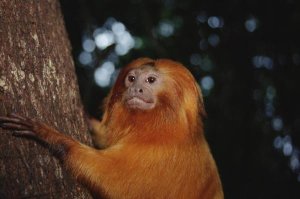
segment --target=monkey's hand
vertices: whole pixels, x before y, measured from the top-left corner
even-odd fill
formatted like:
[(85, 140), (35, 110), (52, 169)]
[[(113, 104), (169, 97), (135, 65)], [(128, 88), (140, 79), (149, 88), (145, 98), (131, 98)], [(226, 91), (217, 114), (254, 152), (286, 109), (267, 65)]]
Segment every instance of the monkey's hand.
[(93, 133), (97, 133), (97, 130), (98, 132), (101, 124), (101, 122), (95, 118), (91, 117), (88, 117), (87, 120), (88, 127), (91, 132)]
[(48, 144), (53, 145), (70, 145), (68, 144), (75, 141), (72, 138), (67, 136), (63, 134), (43, 123), (36, 121), (36, 120), (24, 117), (14, 114), (10, 114), (7, 116), (0, 116), (0, 127), (7, 130), (11, 130), (16, 136), (29, 136), (37, 138), (42, 141)]
[(10, 114), (7, 116), (0, 116), (0, 127), (2, 127), (4, 129), (13, 131), (14, 135), (21, 135), (34, 136), (38, 136), (39, 133), (38, 130), (42, 129), (42, 124), (35, 121), (31, 119), (19, 116), (19, 115), (14, 114)]

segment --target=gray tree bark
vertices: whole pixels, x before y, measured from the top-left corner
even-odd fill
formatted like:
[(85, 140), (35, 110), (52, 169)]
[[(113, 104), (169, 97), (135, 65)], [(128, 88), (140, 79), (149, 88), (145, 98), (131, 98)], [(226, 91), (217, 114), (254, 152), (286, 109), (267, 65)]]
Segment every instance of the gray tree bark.
[[(73, 137), (91, 145), (86, 123), (83, 119), (83, 108), (81, 103), (68, 39), (58, 0), (45, 0), (41, 1), (29, 0), (25, 1), (11, 0), (0, 0), (0, 116), (12, 112), (38, 119)], [(57, 159), (52, 156), (46, 148), (29, 139), (11, 136), (11, 132), (0, 130), (0, 198), (66, 198), (70, 199), (77, 198), (91, 198), (85, 189), (76, 183), (75, 179), (66, 173)]]

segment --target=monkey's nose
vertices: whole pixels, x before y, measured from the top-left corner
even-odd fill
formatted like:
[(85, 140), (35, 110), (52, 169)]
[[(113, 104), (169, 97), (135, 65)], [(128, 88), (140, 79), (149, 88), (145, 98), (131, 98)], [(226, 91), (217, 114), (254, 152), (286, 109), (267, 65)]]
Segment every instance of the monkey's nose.
[(130, 91), (133, 95), (133, 92), (135, 94), (139, 94), (137, 93), (142, 94), (143, 93), (143, 89), (139, 87), (132, 87), (131, 86)]
[(140, 93), (140, 94), (143, 93), (143, 89), (141, 88), (134, 88), (134, 93), (137, 93), (135, 94)]

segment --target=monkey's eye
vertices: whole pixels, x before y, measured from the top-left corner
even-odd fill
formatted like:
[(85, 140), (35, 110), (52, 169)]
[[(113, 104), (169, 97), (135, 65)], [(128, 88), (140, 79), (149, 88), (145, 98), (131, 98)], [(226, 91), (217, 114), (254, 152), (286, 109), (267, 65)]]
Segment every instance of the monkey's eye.
[(134, 82), (135, 80), (135, 76), (131, 75), (128, 76), (128, 81), (130, 82)]
[(151, 76), (149, 77), (148, 77), (146, 81), (151, 84), (155, 82), (156, 80), (156, 78)]

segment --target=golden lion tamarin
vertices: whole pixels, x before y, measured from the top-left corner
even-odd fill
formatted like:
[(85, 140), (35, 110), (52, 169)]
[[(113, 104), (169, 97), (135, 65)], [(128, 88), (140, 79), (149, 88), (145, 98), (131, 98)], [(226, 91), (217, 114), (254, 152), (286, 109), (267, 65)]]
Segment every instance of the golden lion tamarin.
[(204, 136), (201, 115), (205, 114), (201, 93), (194, 78), (186, 68), (177, 62), (164, 59), (154, 60), (147, 58), (141, 58), (132, 62), (122, 70), (115, 84), (106, 101), (103, 118), (101, 122), (94, 119), (89, 122), (94, 133), (95, 143), (101, 149), (96, 149), (82, 144), (46, 125), (29, 118), (25, 118), (14, 114), (0, 117), (0, 126), (5, 129), (11, 130), (20, 135), (27, 135), (32, 136), (48, 144), (51, 148), (59, 152), (59, 157), (67, 169), (97, 197), (106, 198), (123, 198), (136, 199), (147, 198), (152, 199), (156, 198), (197, 199), (223, 199), (223, 193), (218, 171)]

